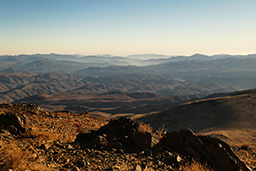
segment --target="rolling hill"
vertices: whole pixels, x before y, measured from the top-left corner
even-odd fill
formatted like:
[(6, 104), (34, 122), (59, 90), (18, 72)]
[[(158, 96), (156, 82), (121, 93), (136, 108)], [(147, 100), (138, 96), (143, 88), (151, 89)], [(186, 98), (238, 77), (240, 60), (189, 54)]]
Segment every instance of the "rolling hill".
[(181, 128), (190, 128), (201, 134), (210, 134), (221, 138), (227, 141), (231, 144), (234, 143), (249, 144), (254, 146), (256, 141), (256, 113), (255, 115), (256, 107), (256, 89), (252, 89), (254, 90), (250, 90), (234, 93), (231, 95), (220, 97), (205, 99), (187, 103), (178, 106), (172, 107), (166, 110), (156, 114), (148, 115), (139, 119), (139, 120), (144, 122), (149, 123), (156, 128), (162, 127), (163, 124), (169, 130), (177, 130)]
[(187, 100), (184, 96), (184, 98), (176, 96), (171, 97), (167, 97), (152, 93), (132, 93), (110, 92), (112, 93), (100, 94), (62, 94), (40, 95), (30, 96), (26, 98), (15, 101), (12, 103), (29, 103), (39, 105), (46, 111), (61, 111), (66, 110), (72, 112), (81, 112), (86, 111), (96, 115), (99, 115), (110, 118), (124, 116), (131, 116), (139, 114), (156, 112), (166, 108), (171, 105), (179, 104)]
[(96, 94), (109, 93), (115, 91), (126, 93), (143, 92), (154, 93), (166, 96), (181, 96), (189, 98), (194, 97), (200, 97), (208, 95), (208, 94), (233, 91), (233, 89), (224, 87), (213, 83), (205, 82), (192, 83), (177, 79), (171, 78), (162, 78), (157, 76), (151, 75), (132, 74), (120, 76), (98, 77), (100, 76), (87, 76), (72, 74), (60, 73), (53, 73), (38, 73), (24, 74), (20, 73), (4, 74), (0, 74), (0, 102), (11, 102), (25, 98), (30, 96), (47, 94), (46, 95), (57, 93), (60, 94), (72, 95), (77, 94), (77, 95)]

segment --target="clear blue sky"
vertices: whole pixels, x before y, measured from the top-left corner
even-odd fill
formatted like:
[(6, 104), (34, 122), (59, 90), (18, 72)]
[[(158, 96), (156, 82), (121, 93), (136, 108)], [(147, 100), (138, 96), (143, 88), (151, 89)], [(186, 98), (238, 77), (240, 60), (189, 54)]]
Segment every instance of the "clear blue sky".
[(172, 55), (190, 55), (195, 53), (214, 54), (220, 54), (224, 53), (235, 54), (241, 54), (256, 53), (256, 0), (89, 0), (0, 0), (0, 55), (11, 54), (56, 53), (69, 54), (103, 54), (122, 55), (152, 53)]

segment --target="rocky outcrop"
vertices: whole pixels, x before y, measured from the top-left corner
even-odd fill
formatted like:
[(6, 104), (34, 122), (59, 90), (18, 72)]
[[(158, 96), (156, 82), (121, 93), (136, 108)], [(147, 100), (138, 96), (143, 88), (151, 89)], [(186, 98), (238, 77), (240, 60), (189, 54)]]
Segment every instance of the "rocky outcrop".
[(225, 142), (218, 139), (207, 136), (197, 136), (192, 130), (188, 129), (182, 129), (179, 131), (167, 132), (161, 140), (156, 145), (152, 143), (155, 137), (154, 133), (144, 132), (139, 131), (139, 127), (138, 123), (126, 118), (120, 118), (116, 120), (111, 120), (108, 124), (102, 127), (98, 130), (90, 133), (81, 133), (77, 135), (76, 142), (78, 142), (86, 147), (91, 147), (109, 149), (113, 148), (120, 149), (127, 151), (139, 152), (143, 151), (156, 154), (161, 153), (164, 151), (168, 151), (172, 153), (179, 154), (188, 160), (196, 159), (197, 160), (207, 164), (216, 171), (251, 171), (233, 152), (230, 146)]
[(0, 129), (5, 129), (9, 131), (11, 133), (17, 135), (21, 135), (21, 134), (26, 132), (26, 116), (22, 114), (9, 113), (10, 112), (5, 113), (5, 112), (1, 114), (0, 115)]
[(246, 166), (234, 153), (230, 146), (222, 140), (208, 136), (198, 136), (202, 141), (204, 145), (204, 147), (201, 152), (201, 156), (208, 161), (209, 164), (213, 166), (215, 170), (232, 171), (250, 171), (251, 169)]
[(160, 143), (155, 146), (154, 149), (156, 151), (161, 148), (165, 150), (175, 151), (180, 153), (185, 156), (191, 157), (207, 163), (215, 170), (220, 171), (251, 171), (233, 152), (230, 146), (222, 140), (208, 136), (196, 136), (191, 129), (181, 129), (179, 132), (175, 131), (167, 133), (165, 138), (162, 139)]
[(140, 132), (139, 129), (139, 124), (130, 119), (128, 119), (123, 117), (116, 120), (112, 120), (106, 125), (102, 127), (98, 130), (97, 131), (93, 131), (90, 133), (79, 133), (75, 141), (78, 142), (82, 142), (85, 146), (89, 147), (106, 148), (112, 149), (110, 148), (122, 149), (128, 151), (140, 151), (151, 148), (152, 137), (151, 133), (144, 131), (146, 132)]

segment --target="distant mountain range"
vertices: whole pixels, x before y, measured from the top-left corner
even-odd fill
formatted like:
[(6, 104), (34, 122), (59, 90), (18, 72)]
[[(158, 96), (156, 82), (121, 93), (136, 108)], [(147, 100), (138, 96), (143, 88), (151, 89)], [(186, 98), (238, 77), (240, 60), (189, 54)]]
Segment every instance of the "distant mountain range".
[(163, 96), (180, 96), (189, 98), (199, 96), (199, 97), (214, 93), (227, 92), (234, 90), (234, 89), (225, 87), (209, 82), (189, 82), (182, 80), (171, 78), (162, 78), (158, 76), (150, 75), (145, 75), (135, 74), (123, 76), (106, 76), (102, 77), (98, 76), (86, 76), (62, 73), (38, 73), (32, 74), (15, 73), (11, 74), (0, 74), (0, 102), (12, 102), (27, 97), (37, 95), (60, 93), (69, 94), (98, 94), (114, 92), (128, 93), (139, 92), (157, 93)]
[(35, 95), (52, 94), (56, 93), (61, 94), (82, 94), (118, 92), (127, 93), (154, 93), (163, 96), (178, 96), (187, 99), (206, 96), (213, 93), (226, 93), (231, 91), (248, 89), (256, 87), (256, 55), (218, 55), (208, 56), (200, 54), (196, 54), (191, 56), (178, 56), (170, 57), (162, 55), (151, 54), (139, 55), (133, 55), (125, 57), (112, 56), (108, 55), (96, 56), (66, 55), (56, 54), (37, 54), (33, 55), (0, 56), (0, 102), (11, 102)]
[[(32, 72), (56, 72), (60, 71), (69, 73), (76, 72), (92, 67), (97, 67), (120, 66), (129, 66), (133, 65), (138, 66), (147, 66), (142, 68), (146, 69), (145, 73), (146, 72), (150, 71), (151, 66), (155, 66), (154, 71), (159, 65), (174, 63), (174, 65), (179, 64), (177, 67), (189, 64), (196, 61), (201, 65), (205, 65), (206, 63), (200, 64), (200, 62), (206, 62), (211, 61), (214, 68), (216, 63), (217, 64), (223, 60), (229, 62), (237, 61), (241, 61), (247, 59), (251, 59), (253, 62), (255, 58), (256, 60), (256, 55), (218, 55), (208, 56), (200, 54), (196, 54), (191, 56), (176, 56), (170, 57), (163, 55), (150, 54), (140, 55), (131, 55), (126, 57), (110, 56), (89, 56), (71, 55), (49, 54), (33, 54), (35, 55), (0, 56), (0, 73), (12, 73), (17, 71)], [(232, 67), (231, 63), (228, 67)], [(196, 65), (192, 63), (191, 66)], [(212, 64), (209, 64), (205, 66), (209, 66)]]

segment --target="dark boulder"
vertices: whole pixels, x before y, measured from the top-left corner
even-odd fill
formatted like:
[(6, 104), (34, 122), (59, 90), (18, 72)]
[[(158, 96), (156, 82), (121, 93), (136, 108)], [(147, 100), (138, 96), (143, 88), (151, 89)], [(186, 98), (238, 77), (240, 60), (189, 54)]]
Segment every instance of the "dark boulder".
[(89, 147), (106, 148), (114, 148), (118, 149), (122, 148), (123, 150), (132, 151), (140, 151), (151, 148), (152, 138), (151, 133), (147, 132), (139, 132), (139, 124), (130, 119), (123, 117), (114, 120), (110, 120), (108, 124), (102, 127), (98, 130), (97, 131), (93, 131), (90, 133), (79, 133), (77, 136), (75, 141), (81, 143), (85, 146)]
[(157, 146), (161, 146), (165, 149), (169, 150), (170, 149), (181, 149), (183, 146), (183, 137), (180, 133), (176, 131), (171, 131), (173, 132), (167, 132), (166, 135), (160, 142)]
[(152, 138), (151, 133), (145, 132), (146, 133), (138, 132), (134, 132), (136, 133), (132, 135), (131, 139), (134, 145), (138, 150), (143, 150), (152, 148), (151, 147), (151, 142)]
[(209, 164), (214, 170), (219, 171), (251, 171), (233, 152), (230, 146), (222, 140), (208, 136), (199, 136), (195, 135), (192, 130), (188, 129), (182, 129), (178, 132), (179, 131), (168, 132), (164, 138), (154, 147), (154, 152), (160, 148), (167, 150), (174, 151), (180, 153), (184, 156), (190, 158), (194, 158), (198, 160)]
[(216, 170), (227, 171), (250, 171), (251, 169), (246, 166), (234, 153), (229, 145), (223, 141), (219, 139), (208, 136), (198, 136), (202, 141), (204, 145), (203, 153), (201, 154), (202, 158), (206, 159), (211, 166)]
[(6, 112), (8, 113), (4, 113), (0, 114), (0, 129), (5, 129), (9, 131), (11, 133), (16, 135), (20, 135), (26, 132), (26, 116), (22, 114), (17, 115), (19, 114), (10, 113)]

